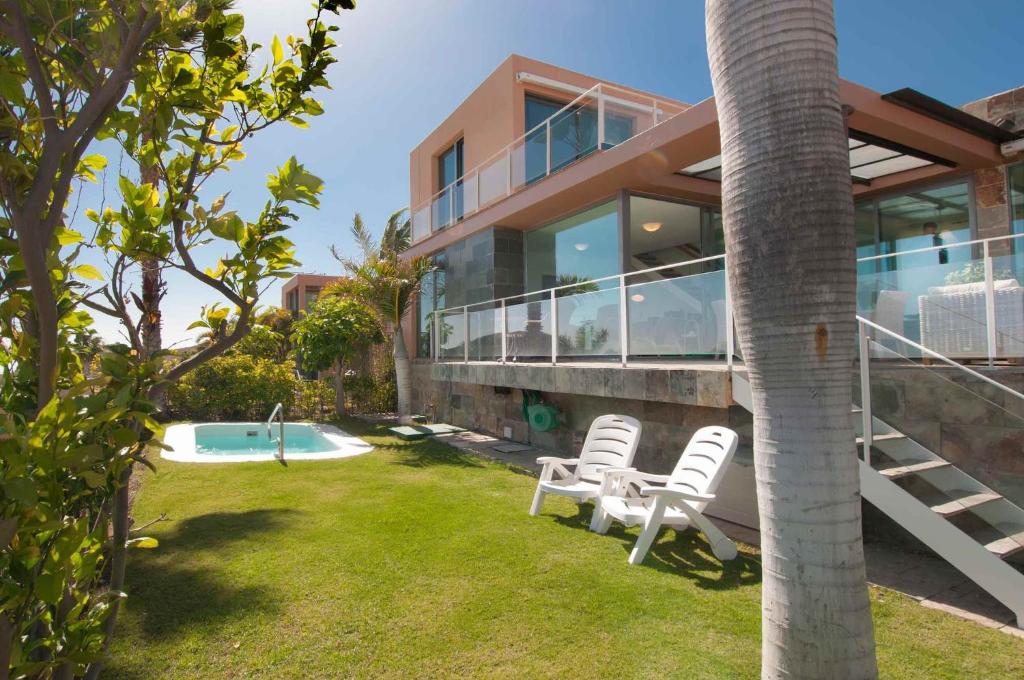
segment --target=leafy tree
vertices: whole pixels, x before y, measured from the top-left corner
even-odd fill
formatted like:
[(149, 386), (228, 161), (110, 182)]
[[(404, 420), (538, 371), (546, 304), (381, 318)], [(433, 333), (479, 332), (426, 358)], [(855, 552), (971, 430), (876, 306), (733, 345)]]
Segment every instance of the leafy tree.
[(754, 415), (754, 460), (764, 560), (762, 602), (762, 678), (871, 678), (877, 676), (870, 604), (865, 580), (858, 464), (851, 418), (851, 371), (855, 351), (856, 273), (854, 214), (846, 128), (840, 100), (833, 7), (830, 0), (801, 0), (773, 5), (733, 0), (707, 0), (708, 52), (722, 143), (722, 191), (728, 274), (742, 351), (750, 381)]
[[(321, 183), (292, 158), (267, 180), (270, 198), (254, 221), (227, 210), (225, 197), (201, 204), (200, 191), (206, 179), (242, 158), (242, 141), (279, 120), (303, 126), (305, 117), (322, 111), (309, 93), (324, 85), (334, 43), (320, 16), (350, 3), (318, 0), (305, 37), (272, 42), (269, 67), (257, 69), (258, 47), (242, 37), (243, 19), (215, 0), (0, 0), (0, 208), (0, 337), (5, 357), (0, 378), (0, 543), (0, 565), (0, 677), (96, 677), (114, 627), (123, 586), (128, 545), (152, 545), (130, 537), (127, 484), (133, 466), (160, 435), (153, 404), (171, 382), (229, 348), (247, 333), (261, 289), (293, 264), (291, 245), (281, 233), (294, 221), (293, 205), (316, 206)], [(146, 261), (179, 270), (205, 284), (237, 310), (239, 321), (230, 331), (225, 324), (229, 306), (205, 307), (200, 323), (213, 333), (213, 342), (185, 359), (147, 353), (140, 334), (151, 310), (131, 288), (129, 277)], [(94, 180), (107, 161), (88, 150), (95, 139), (115, 139), (144, 166), (159, 169), (149, 181), (119, 180), (122, 206), (88, 213), (97, 231), (88, 240), (64, 223), (74, 185)], [(100, 356), (100, 375), (85, 381), (79, 349), (88, 345), (89, 309), (119, 318), (129, 344), (111, 346)], [(196, 266), (195, 248), (211, 242), (227, 250), (213, 269)], [(79, 259), (83, 248), (99, 248), (110, 263), (106, 274)], [(90, 289), (87, 282), (105, 280), (104, 286)]]
[(383, 328), (392, 337), (399, 418), (406, 423), (411, 415), (411, 364), (406, 347), (401, 323), (419, 292), (422, 280), (434, 267), (427, 257), (402, 258), (398, 247), (407, 247), (410, 224), (406, 210), (402, 209), (390, 215), (380, 244), (371, 236), (358, 213), (353, 218), (352, 232), (361, 250), (361, 259), (347, 258), (332, 247), (332, 254), (341, 262), (349, 277), (328, 287), (327, 293), (349, 293), (359, 298), (375, 311)]
[(344, 375), (345, 362), (372, 344), (382, 342), (383, 338), (373, 312), (361, 301), (351, 296), (341, 295), (320, 296), (307, 313), (294, 324), (292, 341), (300, 357), (304, 369), (314, 371), (334, 368), (335, 406), (338, 415), (345, 415)]

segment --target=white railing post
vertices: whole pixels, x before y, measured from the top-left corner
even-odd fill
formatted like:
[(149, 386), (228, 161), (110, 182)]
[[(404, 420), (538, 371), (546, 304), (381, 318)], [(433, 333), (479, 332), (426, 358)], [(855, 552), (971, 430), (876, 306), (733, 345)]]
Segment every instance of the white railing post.
[(602, 87), (600, 83), (596, 86), (597, 96), (597, 119), (598, 151), (604, 150), (605, 138), (605, 102)]
[(546, 171), (545, 176), (550, 175), (552, 166), (551, 159), (551, 132), (550, 117), (545, 121), (546, 139)]
[(621, 365), (624, 369), (628, 364), (629, 347), (629, 328), (627, 292), (626, 283), (626, 276), (623, 274), (619, 276), (619, 303), (620, 309), (619, 322), (621, 361)]
[(867, 329), (863, 323), (858, 322), (858, 340), (860, 372), (862, 431), (864, 462), (870, 466), (871, 447), (873, 442), (873, 427), (870, 386), (869, 343)]
[(987, 353), (989, 366), (993, 365), (998, 352), (997, 343), (997, 332), (995, 312), (993, 264), (988, 239), (983, 244), (983, 257), (985, 292), (985, 309), (986, 323)]
[(464, 363), (469, 363), (469, 327), (468, 306), (463, 306), (463, 323), (464, 329), (463, 333), (464, 343)]
[(652, 98), (652, 127), (656, 126), (659, 122), (658, 117), (658, 102), (656, 98)]
[(500, 313), (501, 331), (500, 337), (501, 339), (501, 363), (504, 364), (507, 360), (507, 317), (506, 302), (504, 298), (501, 301)]
[(449, 215), (448, 226), (452, 226), (455, 222), (455, 205), (456, 183), (454, 182), (448, 187), (449, 209)]
[(558, 313), (556, 296), (556, 292), (553, 288), (550, 292), (550, 304), (551, 308), (550, 312), (551, 334), (551, 362), (553, 366), (557, 364), (558, 319)]

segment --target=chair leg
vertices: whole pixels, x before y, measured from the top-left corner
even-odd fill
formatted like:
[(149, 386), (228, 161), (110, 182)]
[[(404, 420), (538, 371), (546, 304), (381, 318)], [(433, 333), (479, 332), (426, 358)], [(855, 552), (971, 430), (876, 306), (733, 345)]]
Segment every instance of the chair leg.
[(642, 562), (660, 530), (665, 511), (665, 507), (663, 502), (659, 497), (655, 503), (641, 533), (636, 542), (628, 560), (630, 565), (636, 565)]
[(536, 516), (540, 513), (544, 500), (546, 494), (542, 489), (539, 483), (538, 484), (534, 498), (529, 512), (530, 516)]
[(614, 518), (602, 509), (600, 499), (595, 499), (595, 507), (590, 526), (590, 530), (599, 534), (605, 534), (609, 529)]
[(730, 539), (709, 519), (701, 513), (695, 512), (690, 517), (691, 521), (698, 529), (704, 533), (716, 558), (722, 561), (728, 561), (736, 558), (738, 553), (735, 543)]

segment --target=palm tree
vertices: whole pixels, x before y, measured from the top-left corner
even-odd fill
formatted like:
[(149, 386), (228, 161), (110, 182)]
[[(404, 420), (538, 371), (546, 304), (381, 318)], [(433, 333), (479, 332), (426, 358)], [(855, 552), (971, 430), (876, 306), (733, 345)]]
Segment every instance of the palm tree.
[(411, 413), (411, 363), (405, 344), (401, 322), (418, 295), (423, 278), (433, 269), (433, 263), (426, 257), (401, 258), (401, 253), (411, 243), (411, 222), (404, 208), (393, 213), (388, 220), (379, 243), (369, 234), (358, 212), (354, 217), (351, 231), (361, 251), (361, 260), (344, 257), (332, 246), (332, 253), (344, 268), (349, 278), (331, 286), (329, 292), (355, 295), (375, 311), (383, 328), (392, 338), (396, 383), (398, 416), (402, 422), (407, 422)]
[(851, 379), (855, 342), (855, 238), (847, 136), (839, 92), (834, 16), (831, 0), (788, 0), (784, 3), (706, 0), (708, 52), (720, 128), (723, 168), (722, 191), (728, 270), (740, 341), (752, 389), (755, 469), (763, 551), (762, 678), (875, 678), (877, 674), (871, 614), (865, 580), (858, 467), (851, 413)]

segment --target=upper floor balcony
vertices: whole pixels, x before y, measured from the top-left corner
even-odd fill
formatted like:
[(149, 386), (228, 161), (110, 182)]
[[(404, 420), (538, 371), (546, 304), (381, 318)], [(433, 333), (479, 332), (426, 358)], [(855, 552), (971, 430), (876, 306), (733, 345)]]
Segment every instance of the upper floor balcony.
[(412, 210), (413, 243), (417, 243), (465, 218), (554, 174), (591, 155), (608, 149), (651, 129), (685, 110), (685, 106), (604, 83), (597, 83), (483, 162), (460, 176)]

